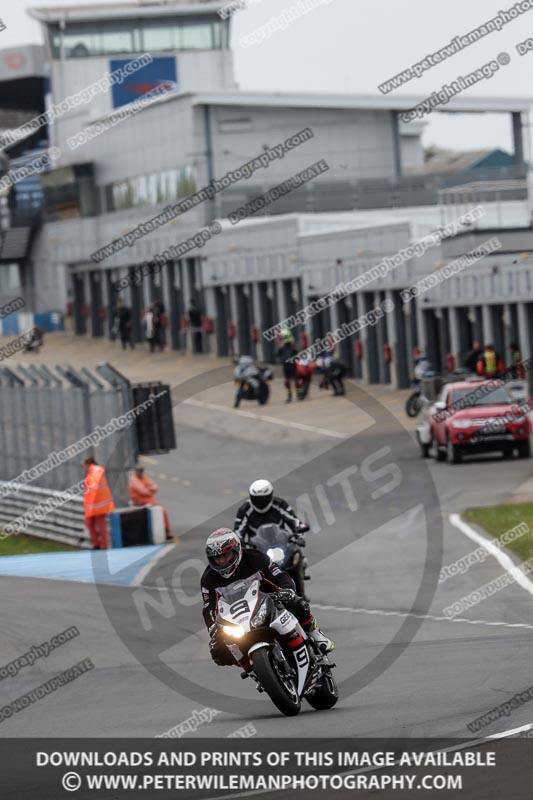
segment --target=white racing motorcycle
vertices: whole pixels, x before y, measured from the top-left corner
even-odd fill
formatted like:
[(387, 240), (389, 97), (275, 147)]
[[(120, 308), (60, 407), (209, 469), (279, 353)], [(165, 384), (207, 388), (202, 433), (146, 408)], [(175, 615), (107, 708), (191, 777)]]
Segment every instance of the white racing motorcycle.
[(301, 708), (301, 701), (304, 697), (314, 709), (320, 710), (332, 708), (338, 702), (338, 688), (331, 671), (335, 666), (326, 654), (318, 650), (318, 646), (309, 639), (294, 615), (285, 609), (276, 593), (269, 594), (260, 590), (261, 576), (257, 574), (216, 590), (218, 599), (216, 624), (219, 638), (225, 643), (237, 663), (243, 666), (242, 678), (251, 677), (256, 683), (259, 692), (266, 692), (276, 707), (285, 715), (292, 716), (298, 714)]

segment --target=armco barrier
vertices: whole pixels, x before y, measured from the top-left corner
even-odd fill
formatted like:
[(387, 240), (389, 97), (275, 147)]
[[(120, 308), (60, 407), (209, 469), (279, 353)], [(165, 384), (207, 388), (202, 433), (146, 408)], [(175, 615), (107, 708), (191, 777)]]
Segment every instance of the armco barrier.
[[(22, 515), (38, 502), (59, 494), (78, 484), (84, 478), (81, 460), (91, 454), (105, 469), (116, 507), (126, 506), (129, 501), (128, 481), (138, 456), (152, 452), (167, 452), (176, 446), (172, 416), (170, 388), (159, 383), (133, 385), (109, 364), (101, 363), (94, 372), (86, 368), (36, 366), (32, 364), (13, 366), (10, 359), (0, 366), (0, 487), (9, 485), (12, 491), (0, 491), (0, 524), (4, 525)], [(26, 529), (30, 535), (42, 536), (76, 544), (87, 537), (83, 523), (82, 493), (78, 501), (69, 501), (63, 506), (52, 509)], [(159, 393), (159, 398), (139, 410), (140, 403)], [(134, 408), (137, 412), (128, 419), (125, 415)]]
[[(84, 512), (82, 495), (68, 500), (47, 513), (42, 519), (37, 519), (21, 532), (56, 541), (78, 547), (91, 548), (89, 536), (84, 524)], [(9, 483), (9, 487), (15, 492), (0, 500), (0, 532), (5, 525), (23, 517), (29, 519), (32, 512), (38, 508), (43, 508), (48, 500), (59, 501), (63, 499), (61, 492), (23, 484)], [(6, 486), (8, 482), (0, 481), (0, 487)]]
[[(91, 541), (84, 523), (84, 511), (82, 495), (70, 498), (65, 503), (63, 493), (22, 484), (9, 484), (16, 494), (10, 495), (0, 501), (0, 533), (9, 524), (21, 519), (32, 520), (32, 512), (45, 509), (47, 501), (61, 503), (57, 507), (35, 518), (28, 527), (19, 532), (85, 549), (92, 549)], [(166, 542), (162, 508), (158, 506), (116, 508), (109, 516), (110, 546), (114, 548), (130, 547), (139, 545), (162, 544)], [(0, 488), (8, 483), (0, 481)]]
[[(137, 454), (136, 425), (129, 425), (121, 430), (111, 424), (109, 434), (102, 434), (96, 441), (96, 446), (74, 447), (80, 442), (132, 409), (131, 396), (127, 396), (116, 387), (84, 367), (78, 370), (70, 366), (57, 366), (53, 371), (45, 366), (25, 365), (12, 366), (9, 359), (0, 366), (0, 417), (3, 423), (0, 427), (0, 480), (13, 481), (63, 492), (83, 478), (81, 462), (84, 456), (93, 456), (106, 467), (107, 477), (116, 505), (125, 505), (128, 501), (128, 471), (133, 468)], [(37, 478), (21, 477), (41, 464)]]

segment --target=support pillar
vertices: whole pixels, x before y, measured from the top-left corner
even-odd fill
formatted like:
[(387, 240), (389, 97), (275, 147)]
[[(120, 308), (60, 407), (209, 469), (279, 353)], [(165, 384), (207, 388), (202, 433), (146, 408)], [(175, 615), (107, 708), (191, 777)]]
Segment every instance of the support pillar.
[(399, 124), (399, 111), (391, 111), (393, 146), (394, 168), (396, 178), (400, 178), (402, 174), (401, 149), (401, 140)]
[[(533, 355), (533, 335), (532, 326), (530, 318), (531, 311), (530, 310), (531, 306), (525, 303), (518, 303), (517, 309), (518, 315), (518, 324), (520, 344), (522, 359), (526, 363)], [(528, 386), (528, 395), (533, 397), (533, 367), (526, 370), (526, 379)]]
[(394, 309), (386, 315), (387, 320), (388, 342), (391, 347), (392, 355), (392, 359), (389, 365), (390, 373), (390, 384), (395, 388), (399, 388), (399, 359), (403, 356), (399, 353), (398, 330), (397, 314), (403, 314), (401, 303), (395, 303), (394, 292), (388, 289), (385, 293), (387, 301), (394, 303)]
[[(368, 328), (364, 328), (360, 331), (359, 335), (363, 350), (363, 355), (359, 363), (360, 367), (360, 377), (365, 383), (369, 383), (369, 373), (367, 361), (368, 355)], [(353, 307), (352, 320), (359, 319), (365, 312), (364, 301), (364, 297), (362, 293), (356, 293), (351, 296)]]
[(514, 155), (514, 162), (516, 166), (524, 166), (524, 154), (523, 133), (522, 116), (521, 112), (512, 112), (512, 127), (513, 133)]
[(494, 336), (494, 330), (490, 306), (486, 305), (482, 306), (483, 337), (484, 341), (480, 342), (483, 348), (487, 343), (493, 342)]
[(456, 367), (461, 366), (461, 349), (458, 314), (460, 313), (460, 309), (452, 307), (449, 310), (449, 316), (450, 352), (454, 355)]

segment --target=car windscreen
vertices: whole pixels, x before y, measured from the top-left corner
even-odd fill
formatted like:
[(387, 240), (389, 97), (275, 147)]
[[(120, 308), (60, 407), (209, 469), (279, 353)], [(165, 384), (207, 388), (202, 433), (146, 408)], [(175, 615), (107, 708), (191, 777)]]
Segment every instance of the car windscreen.
[(483, 387), (453, 390), (451, 398), (451, 405), (455, 407), (472, 407), (496, 405), (510, 405), (515, 402), (505, 386), (501, 386), (489, 391), (482, 391)]

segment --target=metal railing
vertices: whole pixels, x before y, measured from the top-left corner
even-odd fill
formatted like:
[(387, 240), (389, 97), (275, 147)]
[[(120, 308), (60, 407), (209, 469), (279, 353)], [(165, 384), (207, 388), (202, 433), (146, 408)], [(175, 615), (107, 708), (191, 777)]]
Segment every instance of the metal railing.
[[(82, 496), (73, 497), (65, 502), (61, 492), (27, 485), (23, 484), (0, 482), (0, 487), (9, 487), (14, 493), (3, 498), (0, 504), (0, 529), (15, 520), (30, 519), (33, 514), (37, 515), (40, 509), (45, 508), (48, 501), (57, 502), (58, 506), (47, 512), (43, 518), (30, 523), (27, 529), (28, 534), (36, 534), (41, 538), (49, 539), (78, 547), (91, 548), (90, 538), (84, 524), (84, 510)], [(21, 533), (25, 533), (21, 521)]]
[[(526, 177), (528, 168), (524, 165), (513, 165), (506, 167), (491, 168), (453, 173), (406, 174), (396, 178), (363, 178), (355, 180), (328, 180), (324, 178), (307, 184), (281, 197), (273, 203), (267, 203), (261, 211), (254, 212), (256, 217), (292, 213), (319, 213), (380, 208), (412, 207), (438, 205), (442, 192), (451, 189), (461, 192), (461, 187), (477, 182), (490, 182), (494, 184), (494, 198), (498, 193), (499, 184), (515, 182), (514, 193), (506, 199), (525, 200), (527, 196), (527, 187), (521, 183)], [(248, 202), (267, 193), (275, 184), (266, 183), (246, 184), (245, 188), (229, 188), (214, 199), (214, 214), (218, 217), (226, 216)]]
[[(22, 509), (30, 505), (31, 489), (52, 493), (70, 491), (84, 478), (81, 462), (84, 457), (91, 455), (106, 468), (107, 477), (116, 505), (126, 505), (128, 501), (128, 471), (133, 468), (138, 450), (135, 423), (122, 428), (114, 421), (132, 409), (132, 396), (103, 376), (83, 367), (79, 371), (72, 367), (56, 367), (53, 371), (45, 366), (33, 366), (0, 367), (0, 453), (0, 479), (13, 485), (13, 493), (1, 499), (2, 521), (18, 516)], [(63, 529), (70, 510), (61, 508), (46, 516), (46, 522), (35, 523), (36, 530), (51, 527), (59, 532)], [(81, 440), (93, 433), (92, 442)], [(15, 487), (23, 485), (28, 491), (21, 492)], [(38, 472), (30, 472), (40, 464)], [(76, 448), (64, 452), (77, 443)]]
[(55, 366), (53, 370), (45, 366), (0, 366), (0, 485), (0, 529), (23, 516), (30, 525), (24, 526), (18, 521), (20, 532), (83, 546), (88, 540), (83, 521), (84, 472), (81, 464), (84, 457), (91, 456), (104, 466), (116, 508), (129, 504), (128, 480), (139, 453), (166, 452), (176, 447), (172, 414), (170, 387), (157, 382), (146, 384), (133, 384), (105, 361), (94, 369)]

